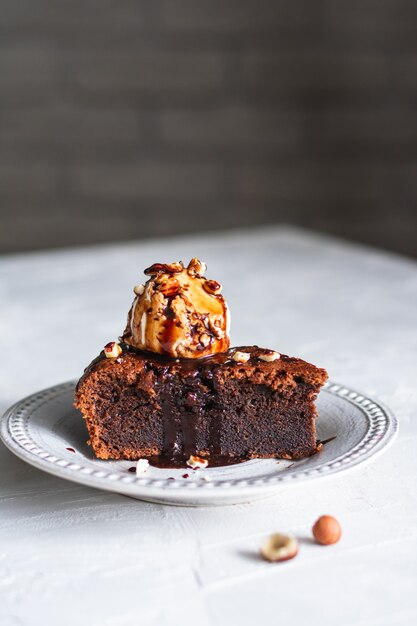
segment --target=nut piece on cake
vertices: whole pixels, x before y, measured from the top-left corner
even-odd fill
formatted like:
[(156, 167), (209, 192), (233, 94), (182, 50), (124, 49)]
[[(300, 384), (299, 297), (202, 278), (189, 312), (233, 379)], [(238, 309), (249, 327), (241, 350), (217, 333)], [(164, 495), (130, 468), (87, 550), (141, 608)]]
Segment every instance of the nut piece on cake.
[(188, 466), (195, 470), (198, 469), (206, 468), (208, 465), (208, 460), (201, 457), (192, 454), (186, 462)]

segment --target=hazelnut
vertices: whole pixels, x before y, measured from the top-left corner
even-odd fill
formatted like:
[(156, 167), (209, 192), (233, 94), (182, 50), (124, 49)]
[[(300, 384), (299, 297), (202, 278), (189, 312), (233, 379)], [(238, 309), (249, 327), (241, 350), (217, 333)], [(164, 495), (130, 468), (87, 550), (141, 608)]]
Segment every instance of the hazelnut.
[(190, 275), (196, 275), (200, 276), (204, 275), (204, 274), (207, 269), (207, 268), (206, 264), (202, 262), (198, 259), (196, 258), (192, 258), (189, 263), (187, 269), (187, 270)]
[(319, 517), (312, 528), (312, 532), (316, 542), (322, 545), (329, 545), (337, 543), (341, 536), (341, 528), (339, 522), (334, 517), (327, 515)]
[(180, 260), (180, 262), (174, 262), (170, 264), (166, 264), (165, 267), (165, 271), (171, 274), (178, 273), (182, 272), (184, 268), (183, 264)]
[(136, 474), (139, 475), (146, 473), (149, 467), (149, 461), (146, 459), (140, 459), (137, 461), (136, 470)]
[(197, 469), (206, 468), (208, 465), (208, 460), (198, 456), (193, 455), (192, 454), (186, 462), (187, 465), (193, 469)]
[(222, 288), (221, 284), (214, 280), (205, 280), (207, 281), (203, 282), (203, 287), (206, 292), (213, 295), (219, 294)]
[(233, 356), (232, 359), (237, 362), (241, 362), (243, 363), (247, 362), (250, 358), (250, 353), (243, 353), (245, 352), (236, 351)]
[(109, 342), (104, 348), (104, 353), (107, 358), (115, 358), (119, 357), (122, 353), (122, 349), (118, 343), (114, 342)]
[(144, 270), (145, 275), (155, 275), (161, 273), (165, 273), (172, 274), (181, 272), (184, 268), (182, 262), (173, 262), (175, 263), (167, 264), (159, 263), (155, 263), (149, 267)]
[(210, 343), (211, 340), (210, 335), (207, 334), (207, 333), (202, 333), (199, 337), (199, 341), (200, 343), (203, 347), (207, 347)]
[(268, 362), (272, 362), (279, 359), (280, 358), (280, 354), (274, 351), (270, 351), (258, 356), (258, 359), (264, 361)]
[(273, 562), (280, 562), (292, 559), (298, 554), (298, 543), (294, 536), (277, 533), (268, 537), (261, 546), (261, 554), (265, 560)]
[(158, 286), (164, 284), (169, 280), (170, 276), (165, 272), (160, 272), (154, 277), (153, 278), (155, 285)]
[(134, 286), (133, 290), (136, 295), (139, 296), (143, 294), (145, 290), (145, 286), (143, 284), (139, 284), (139, 285)]
[(176, 295), (179, 291), (181, 287), (179, 282), (174, 278), (171, 278), (161, 285), (158, 290), (166, 297), (172, 297)]
[(167, 271), (166, 270), (166, 268), (165, 264), (158, 263), (154, 263), (154, 264), (144, 270), (144, 274), (147, 275), (155, 275), (159, 273)]

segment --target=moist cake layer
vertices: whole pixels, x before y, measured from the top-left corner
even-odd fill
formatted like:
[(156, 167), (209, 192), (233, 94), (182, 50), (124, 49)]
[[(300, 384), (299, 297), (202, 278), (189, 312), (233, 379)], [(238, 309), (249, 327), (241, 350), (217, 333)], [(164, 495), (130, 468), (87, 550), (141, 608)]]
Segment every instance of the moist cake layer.
[[(281, 458), (296, 459), (309, 456), (317, 451), (315, 423), (316, 412), (314, 401), (327, 376), (326, 371), (302, 360), (283, 355), (272, 361), (262, 360), (272, 352), (255, 346), (239, 347), (201, 359), (177, 359), (143, 351), (121, 343), (122, 353), (118, 358), (106, 358), (103, 352), (92, 362), (77, 385), (75, 406), (83, 413), (89, 432), (91, 444), (97, 457), (104, 459), (128, 459), (151, 458), (152, 462), (172, 466), (183, 466), (191, 454), (208, 458), (210, 467), (252, 458)], [(242, 352), (248, 360), (243, 362), (235, 358)]]

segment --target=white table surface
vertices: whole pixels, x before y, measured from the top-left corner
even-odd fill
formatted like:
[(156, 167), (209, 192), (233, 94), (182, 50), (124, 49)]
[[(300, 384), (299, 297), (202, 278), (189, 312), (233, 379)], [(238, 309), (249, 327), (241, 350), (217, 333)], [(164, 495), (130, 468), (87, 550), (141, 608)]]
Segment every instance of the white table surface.
[[(208, 276), (221, 281), (232, 312), (232, 344), (255, 343), (302, 357), (328, 369), (332, 379), (369, 394), (389, 405), (400, 419), (400, 433), (394, 445), (372, 464), (331, 480), (292, 487), (271, 498), (249, 504), (215, 508), (179, 508), (146, 503), (84, 487), (47, 475), (18, 460), (1, 445), (0, 454), (0, 626), (128, 626), (135, 625), (184, 626), (277, 624), (335, 626), (406, 626), (417, 623), (417, 266), (416, 262), (304, 231), (276, 228), (12, 256), (0, 258), (1, 330), (0, 410), (36, 390), (76, 377), (105, 344), (123, 330), (134, 284), (142, 280), (142, 269), (154, 262), (200, 257), (208, 263)], [(283, 564), (268, 564), (256, 556), (262, 538), (275, 531), (293, 532), (302, 540), (298, 558)], [(343, 526), (343, 537), (339, 545), (322, 548), (309, 540), (311, 524), (323, 513), (335, 514)]]

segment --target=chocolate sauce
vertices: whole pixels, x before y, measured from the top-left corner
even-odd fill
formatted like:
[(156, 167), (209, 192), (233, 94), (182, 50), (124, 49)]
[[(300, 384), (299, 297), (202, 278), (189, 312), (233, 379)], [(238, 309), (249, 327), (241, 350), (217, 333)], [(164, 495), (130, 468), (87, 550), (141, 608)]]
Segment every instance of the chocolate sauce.
[[(163, 390), (160, 394), (160, 400), (163, 425), (163, 447), (161, 456), (149, 458), (150, 464), (160, 467), (185, 467), (187, 461), (191, 455), (195, 455), (199, 448), (197, 438), (197, 428), (198, 422), (210, 399), (211, 394), (208, 386), (212, 369), (219, 361), (218, 355), (201, 359), (183, 359), (176, 361), (168, 357), (169, 364), (178, 363), (178, 367), (182, 370), (184, 382), (180, 389), (175, 388), (174, 378), (167, 367), (167, 374), (162, 378)], [(214, 437), (216, 445), (210, 449), (210, 465), (215, 464), (214, 457), (220, 454), (220, 445), (219, 434)], [(213, 429), (221, 430), (219, 420), (214, 420)], [(224, 459), (219, 460), (218, 465), (224, 464)], [(210, 432), (210, 436), (215, 433)]]
[(180, 452), (179, 433), (181, 425), (174, 414), (174, 409), (172, 401), (172, 395), (170, 391), (163, 391), (160, 397), (161, 401), (163, 434), (163, 451), (162, 453), (166, 460), (171, 463), (170, 467), (175, 467), (175, 462)]
[[(195, 453), (197, 446), (197, 435), (196, 431), (197, 421), (202, 409), (198, 403), (196, 394), (191, 391), (185, 393), (184, 403), (182, 407), (182, 412), (178, 413), (177, 408), (174, 404), (173, 400), (175, 393), (174, 384), (171, 380), (169, 385), (160, 393), (163, 425), (163, 448), (162, 452), (163, 462), (165, 466), (178, 467), (183, 467), (190, 456)], [(198, 380), (194, 385), (198, 385)]]
[(175, 330), (178, 325), (176, 321), (176, 316), (175, 312), (172, 308), (172, 302), (173, 298), (169, 296), (167, 305), (164, 309), (163, 314), (164, 312), (165, 319), (162, 332), (159, 336), (161, 347), (164, 353), (169, 354), (175, 342), (176, 331)]
[(177, 264), (177, 268), (172, 264), (159, 263), (155, 263), (144, 270), (144, 274), (147, 275), (154, 276), (161, 272), (166, 273), (173, 274), (177, 273), (183, 269), (178, 266), (181, 264)]
[(320, 446), (327, 445), (325, 444), (329, 443), (337, 438), (337, 436), (333, 436), (325, 440), (317, 440), (317, 445)]
[[(150, 456), (146, 457), (151, 466), (161, 469), (183, 469), (188, 468), (186, 461), (188, 460), (181, 456), (173, 458), (163, 454), (155, 456)], [(240, 458), (236, 458), (224, 455), (220, 455), (210, 454), (208, 458), (209, 461), (208, 468), (228, 466), (238, 464), (249, 460), (251, 459)], [(195, 471), (202, 471), (198, 468), (195, 468)]]
[(161, 347), (164, 352), (168, 354), (170, 347), (174, 344), (175, 330), (176, 325), (175, 322), (175, 317), (166, 317), (163, 327), (163, 329), (159, 336)]
[(168, 304), (163, 311), (164, 315), (167, 319), (174, 320), (176, 316), (175, 317), (175, 312), (172, 310), (171, 305), (171, 300), (173, 299), (170, 299)]

